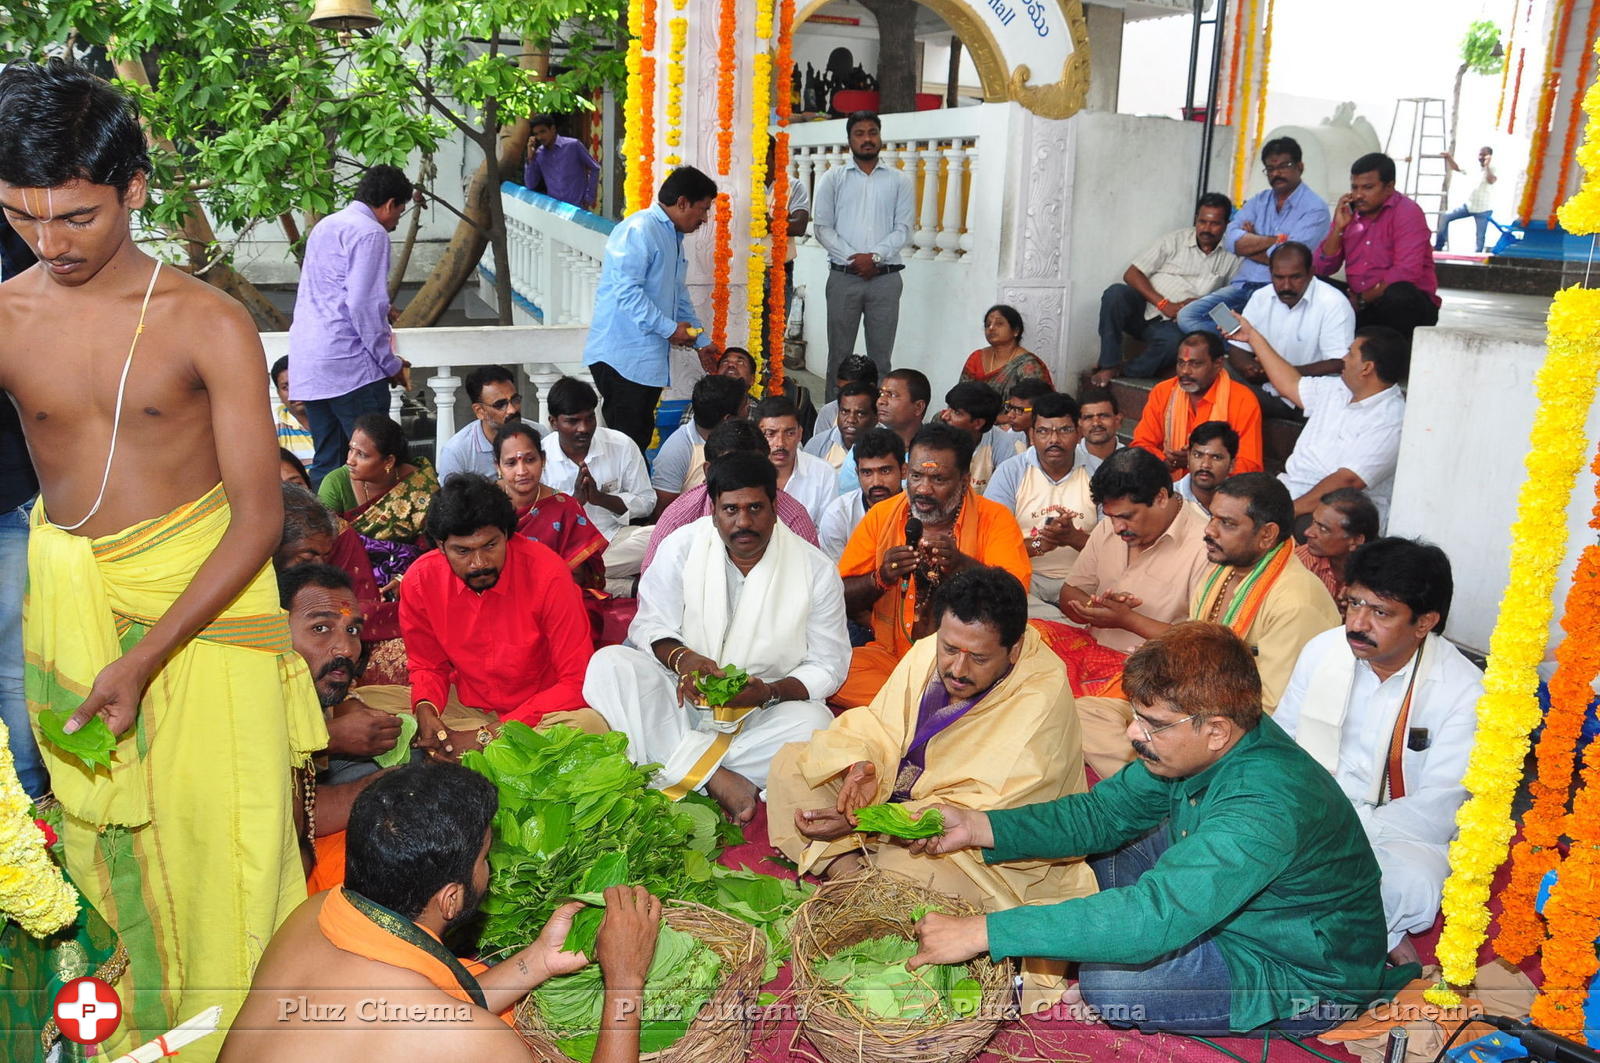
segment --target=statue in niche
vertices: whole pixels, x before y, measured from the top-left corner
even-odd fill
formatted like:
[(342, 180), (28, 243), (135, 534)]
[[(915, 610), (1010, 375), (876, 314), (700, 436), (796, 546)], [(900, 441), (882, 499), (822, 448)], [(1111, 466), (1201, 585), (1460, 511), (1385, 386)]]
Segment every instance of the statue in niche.
[(840, 113), (833, 105), (833, 99), (838, 92), (844, 90), (877, 91), (879, 81), (856, 63), (850, 50), (846, 46), (835, 47), (830, 54), (822, 81), (828, 103), (828, 110), (836, 115)]

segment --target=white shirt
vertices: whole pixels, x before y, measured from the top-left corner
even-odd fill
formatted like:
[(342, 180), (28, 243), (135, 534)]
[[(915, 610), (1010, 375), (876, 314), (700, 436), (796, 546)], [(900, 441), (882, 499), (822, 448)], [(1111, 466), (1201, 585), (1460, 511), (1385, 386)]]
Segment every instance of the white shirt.
[[(603, 427), (597, 427), (585, 462), (600, 491), (618, 496), (624, 502), (625, 512), (621, 516), (593, 503), (585, 505), (585, 511), (597, 529), (610, 541), (632, 518), (648, 515), (655, 507), (655, 496), (643, 456), (630, 438), (619, 431)], [(569, 494), (573, 492), (578, 473), (578, 466), (562, 452), (559, 433), (552, 432), (542, 441), (547, 463), (542, 481), (548, 486)]]
[(822, 517), (828, 506), (839, 495), (838, 472), (826, 461), (802, 450), (795, 453), (795, 466), (788, 482), (780, 486), (804, 506), (814, 523), (820, 524)]
[(1405, 412), (1405, 401), (1399, 387), (1394, 385), (1362, 401), (1352, 402), (1352, 394), (1339, 376), (1300, 379), (1299, 391), (1307, 421), (1279, 478), (1297, 500), (1324, 478), (1343, 467), (1363, 479), (1366, 491), (1379, 512), (1380, 528), (1385, 524), (1391, 497)]
[(1190, 474), (1186, 474), (1183, 478), (1173, 485), (1173, 489), (1182, 497), (1196, 506), (1209, 516), (1211, 511), (1201, 503), (1195, 495)]
[[(439, 448), (435, 471), (441, 485), (454, 473), (465, 472), (479, 473), (493, 479), (498, 478), (492, 443), (485, 435), (481, 421), (474, 419), (460, 429)], [(523, 421), (523, 423), (542, 439), (546, 431), (539, 425)]]
[[(1106, 459), (1093, 454), (1088, 450), (1085, 442), (1081, 438), (1075, 449), (1075, 458), (1074, 465), (1083, 467), (1091, 477)], [(1112, 453), (1124, 449), (1119, 441)]]
[(901, 251), (910, 240), (914, 223), (914, 187), (911, 175), (880, 159), (869, 174), (852, 159), (847, 164), (827, 169), (815, 183), (815, 236), (828, 253), (831, 263), (844, 265), (853, 254), (876, 253), (883, 264), (901, 264)]
[[(811, 213), (811, 194), (806, 182), (796, 179), (791, 175), (788, 190), (787, 215), (792, 215), (797, 212)], [(793, 262), (797, 256), (800, 237), (790, 237), (787, 245), (786, 262)], [(770, 181), (765, 185), (769, 204), (774, 190), (774, 183)]]
[(818, 526), (818, 543), (823, 552), (837, 563), (851, 535), (864, 517), (866, 510), (863, 491), (853, 490), (838, 496), (826, 509)]
[[(809, 609), (806, 620), (807, 642), (802, 663), (787, 676), (804, 683), (811, 700), (822, 700), (836, 691), (845, 679), (851, 658), (842, 583), (836, 564), (814, 547), (797, 536), (791, 545), (807, 567), (806, 585), (811, 589), (810, 595), (795, 607)], [(654, 561), (641, 578), (638, 597), (638, 613), (629, 628), (628, 643), (649, 652), (651, 644), (665, 638), (681, 638), (686, 604), (683, 573), (697, 530), (693, 522), (672, 532), (662, 541)], [(729, 592), (728, 613), (732, 616), (747, 578), (726, 559)]]
[(704, 439), (691, 419), (674, 431), (658, 449), (651, 470), (650, 481), (653, 488), (666, 493), (681, 493), (691, 470), (694, 446), (703, 446)]
[[(1368, 663), (1357, 659), (1340, 739), (1337, 780), (1354, 805), (1371, 838), (1403, 838), (1443, 847), (1455, 836), (1455, 814), (1468, 795), (1461, 783), (1475, 735), (1477, 703), (1482, 693), (1483, 673), (1447, 640), (1436, 639), (1430, 673), (1420, 677), (1414, 691), (1408, 727), (1428, 729), (1427, 749), (1408, 749), (1401, 755), (1407, 794), (1401, 799), (1376, 806), (1367, 803), (1386, 758), (1393, 725), (1411, 677), (1415, 659), (1381, 683)], [(1343, 625), (1315, 636), (1304, 646), (1273, 718), (1291, 737), (1295, 736), (1307, 691), (1327, 654), (1350, 654)]]
[[(1241, 314), (1284, 360), (1298, 368), (1320, 360), (1343, 358), (1349, 349), (1355, 331), (1355, 313), (1347, 298), (1331, 285), (1314, 277), (1301, 299), (1292, 307), (1285, 305), (1270, 284), (1252, 293)], [(1280, 394), (1268, 383), (1262, 383), (1262, 389), (1273, 395)]]
[(979, 447), (989, 447), (995, 470), (1006, 461), (1031, 449), (1031, 443), (1027, 434), (996, 425), (985, 433), (979, 443)]

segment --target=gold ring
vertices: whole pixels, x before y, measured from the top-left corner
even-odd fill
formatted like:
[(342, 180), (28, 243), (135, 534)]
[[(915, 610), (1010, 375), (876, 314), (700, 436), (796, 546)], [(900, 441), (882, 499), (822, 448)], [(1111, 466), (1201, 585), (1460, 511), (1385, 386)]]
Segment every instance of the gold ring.
[(448, 738), (448, 731), (442, 728), (436, 732), (436, 739), (442, 742)]

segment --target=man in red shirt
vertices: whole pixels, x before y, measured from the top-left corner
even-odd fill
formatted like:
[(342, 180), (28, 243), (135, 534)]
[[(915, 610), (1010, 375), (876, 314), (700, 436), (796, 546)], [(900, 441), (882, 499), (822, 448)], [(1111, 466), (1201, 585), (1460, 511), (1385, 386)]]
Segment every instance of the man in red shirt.
[(440, 716), (453, 686), (461, 703), (503, 720), (518, 720), (535, 726), (549, 714), (582, 707), (582, 684), (592, 650), (590, 622), (566, 563), (546, 546), (515, 533), (516, 516), (508, 496), (484, 476), (464, 473), (452, 476), (430, 503), (425, 522), (426, 533), (440, 548), (418, 558), (406, 575), (399, 614), (412, 686), (412, 705), (419, 722), (418, 746), (451, 757), (482, 746), (499, 732), (495, 722), (471, 732), (447, 729)]
[(1351, 164), (1351, 190), (1338, 200), (1327, 236), (1315, 251), (1314, 272), (1326, 280), (1343, 266), (1347, 283), (1329, 282), (1345, 289), (1356, 314), (1356, 328), (1382, 324), (1402, 332), (1409, 339), (1417, 326), (1436, 326), (1441, 303), (1430, 240), (1432, 232), (1419, 205), (1395, 189), (1396, 171), (1394, 160), (1383, 153), (1368, 153)]

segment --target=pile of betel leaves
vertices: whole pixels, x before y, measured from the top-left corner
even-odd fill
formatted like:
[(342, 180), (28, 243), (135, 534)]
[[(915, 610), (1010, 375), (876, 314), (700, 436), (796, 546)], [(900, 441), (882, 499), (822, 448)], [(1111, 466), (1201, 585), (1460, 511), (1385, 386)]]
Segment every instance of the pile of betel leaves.
[(915, 942), (899, 936), (885, 936), (865, 940), (817, 960), (812, 968), (818, 977), (844, 991), (861, 1012), (874, 1017), (897, 1021), (941, 1023), (976, 1014), (981, 1003), (982, 988), (966, 964), (926, 965), (912, 972), (905, 964), (918, 951)]

